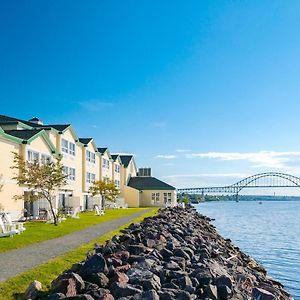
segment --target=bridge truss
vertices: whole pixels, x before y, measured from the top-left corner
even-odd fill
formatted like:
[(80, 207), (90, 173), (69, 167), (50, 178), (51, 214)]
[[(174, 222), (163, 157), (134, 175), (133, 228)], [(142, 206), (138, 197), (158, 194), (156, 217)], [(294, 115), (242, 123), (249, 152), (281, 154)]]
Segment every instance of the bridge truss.
[(268, 187), (272, 188), (300, 187), (300, 178), (295, 176), (283, 173), (273, 172), (268, 172), (266, 173), (262, 173), (250, 176), (239, 181), (234, 184), (228, 186), (216, 187), (185, 188), (179, 189), (178, 190), (179, 193), (195, 194), (199, 194), (203, 195), (209, 193), (213, 193), (234, 194), (238, 197), (240, 191), (245, 188), (268, 188)]

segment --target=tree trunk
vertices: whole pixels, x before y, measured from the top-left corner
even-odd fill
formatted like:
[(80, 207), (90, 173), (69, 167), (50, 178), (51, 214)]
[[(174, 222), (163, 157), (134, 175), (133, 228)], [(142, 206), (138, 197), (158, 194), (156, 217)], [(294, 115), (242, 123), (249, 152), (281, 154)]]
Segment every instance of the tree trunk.
[(54, 211), (54, 209), (52, 203), (51, 198), (49, 199), (47, 198), (48, 201), (50, 206), (51, 211), (54, 221), (54, 225), (57, 226), (58, 226), (58, 218)]

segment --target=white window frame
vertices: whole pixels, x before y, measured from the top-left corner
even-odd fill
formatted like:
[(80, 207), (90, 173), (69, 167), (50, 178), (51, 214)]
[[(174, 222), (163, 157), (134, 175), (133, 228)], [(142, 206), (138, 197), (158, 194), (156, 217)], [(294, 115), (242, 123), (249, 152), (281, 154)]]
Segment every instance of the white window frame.
[[(27, 150), (27, 160), (30, 162), (39, 162), (40, 157), (40, 153), (36, 151), (32, 150)], [(38, 157), (33, 157), (36, 156)]]
[(95, 153), (92, 152), (88, 150), (86, 150), (86, 161), (87, 161), (91, 163), (95, 164), (96, 160), (96, 156)]
[(61, 142), (61, 151), (66, 154), (70, 153), (69, 152), (69, 144), (68, 140), (64, 139), (62, 139)]
[(94, 183), (96, 178), (96, 175), (93, 173), (87, 172), (86, 177), (86, 182), (89, 183)]
[(52, 160), (51, 156), (46, 154), (41, 154), (40, 156), (40, 160), (42, 164), (46, 164), (47, 162), (51, 162)]
[(71, 167), (69, 167), (69, 177), (68, 175), (69, 180), (74, 181), (76, 180), (76, 169)]
[(76, 147), (75, 143), (69, 142), (69, 154), (73, 156), (77, 155), (76, 154)]

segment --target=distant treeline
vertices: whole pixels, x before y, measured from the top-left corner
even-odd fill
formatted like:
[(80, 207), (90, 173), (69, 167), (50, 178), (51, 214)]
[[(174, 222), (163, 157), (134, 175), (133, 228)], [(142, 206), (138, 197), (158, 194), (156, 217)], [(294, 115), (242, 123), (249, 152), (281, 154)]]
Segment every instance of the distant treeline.
[[(188, 198), (191, 203), (197, 203), (203, 201), (235, 201), (236, 199), (235, 195), (204, 195), (204, 197), (198, 194), (184, 194), (184, 196), (178, 196), (180, 200), (183, 197), (186, 199)], [(299, 200), (300, 202), (300, 197), (298, 196), (271, 196), (249, 195), (239, 195), (238, 200), (241, 201), (292, 201)]]

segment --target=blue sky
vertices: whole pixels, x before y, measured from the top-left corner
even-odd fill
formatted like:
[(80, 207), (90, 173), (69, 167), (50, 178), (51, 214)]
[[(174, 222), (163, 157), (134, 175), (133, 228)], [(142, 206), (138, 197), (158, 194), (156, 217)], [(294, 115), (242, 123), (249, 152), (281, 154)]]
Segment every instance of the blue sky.
[(155, 175), (179, 187), (225, 184), (230, 184), (245, 176), (264, 171), (281, 171), (300, 175), (300, 54), (300, 1), (290, 1), (136, 1), (11, 1), (0, 2), (0, 93), (1, 113), (28, 119), (36, 115), (48, 123), (72, 123), (81, 137), (93, 136), (99, 147), (108, 146), (112, 152), (135, 153), (138, 166), (151, 166)]

